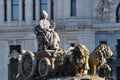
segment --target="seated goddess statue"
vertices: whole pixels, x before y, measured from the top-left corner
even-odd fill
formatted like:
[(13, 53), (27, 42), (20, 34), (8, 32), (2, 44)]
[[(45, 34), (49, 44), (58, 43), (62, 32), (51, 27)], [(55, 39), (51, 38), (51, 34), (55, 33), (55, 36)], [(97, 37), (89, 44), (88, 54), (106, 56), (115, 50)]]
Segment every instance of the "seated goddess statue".
[(50, 25), (50, 23), (47, 19), (48, 15), (46, 11), (42, 11), (41, 15), (41, 19), (39, 23), (39, 25), (34, 28), (34, 32), (36, 35), (38, 43), (38, 51), (46, 49), (52, 50), (50, 49), (59, 49), (59, 45), (60, 41), (59, 36), (55, 30), (55, 25), (56, 27), (55, 23), (51, 23)]

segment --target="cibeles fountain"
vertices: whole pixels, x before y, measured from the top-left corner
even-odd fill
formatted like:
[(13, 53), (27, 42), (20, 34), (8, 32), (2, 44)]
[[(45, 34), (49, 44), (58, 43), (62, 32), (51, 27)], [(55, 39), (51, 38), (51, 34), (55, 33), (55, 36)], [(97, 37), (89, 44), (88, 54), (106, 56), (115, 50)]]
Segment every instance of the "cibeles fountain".
[(46, 11), (42, 11), (41, 15), (41, 19), (38, 25), (34, 27), (33, 32), (35, 33), (38, 44), (38, 51), (34, 52), (28, 51), (22, 51), (22, 54), (19, 59), (19, 74), (16, 78), (16, 79), (21, 80), (113, 80), (106, 76), (100, 77), (99, 76), (98, 72), (102, 69), (104, 69), (110, 71), (111, 71), (111, 67), (107, 64), (106, 63), (106, 59), (110, 58), (112, 55), (113, 54), (111, 50), (108, 45), (104, 44), (101, 44), (97, 47), (96, 47), (92, 53), (89, 53), (89, 51), (85, 45), (83, 44), (78, 43), (74, 48), (72, 51), (72, 54), (69, 54), (69, 52), (67, 52), (67, 50), (60, 48), (59, 43), (60, 45), (60, 39), (58, 34), (55, 30), (56, 25), (54, 22), (50, 23), (47, 19), (48, 15)]

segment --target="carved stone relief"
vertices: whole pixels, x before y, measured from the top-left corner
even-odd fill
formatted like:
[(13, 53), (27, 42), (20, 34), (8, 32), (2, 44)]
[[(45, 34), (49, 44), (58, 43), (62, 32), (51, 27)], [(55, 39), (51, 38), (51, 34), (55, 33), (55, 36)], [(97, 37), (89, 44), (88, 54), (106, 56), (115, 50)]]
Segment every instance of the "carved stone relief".
[(98, 4), (96, 9), (97, 15), (97, 20), (104, 22), (111, 20), (110, 19), (110, 15), (112, 12), (112, 7), (115, 3), (115, 1), (113, 0), (100, 0)]

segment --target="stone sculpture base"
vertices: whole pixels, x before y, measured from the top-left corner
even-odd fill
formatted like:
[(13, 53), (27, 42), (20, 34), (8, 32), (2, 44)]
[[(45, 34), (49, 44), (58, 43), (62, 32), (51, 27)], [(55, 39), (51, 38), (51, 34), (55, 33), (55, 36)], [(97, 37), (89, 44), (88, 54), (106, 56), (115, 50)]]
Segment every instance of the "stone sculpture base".
[(86, 76), (82, 77), (64, 77), (50, 78), (44, 78), (38, 77), (34, 77), (27, 79), (16, 79), (19, 80), (115, 80), (113, 79), (108, 77), (104, 78), (106, 77), (102, 78), (104, 77), (99, 77), (89, 76)]
[(89, 76), (85, 76), (83, 77), (65, 77), (55, 78), (47, 79), (50, 80), (107, 80), (105, 78), (97, 77)]

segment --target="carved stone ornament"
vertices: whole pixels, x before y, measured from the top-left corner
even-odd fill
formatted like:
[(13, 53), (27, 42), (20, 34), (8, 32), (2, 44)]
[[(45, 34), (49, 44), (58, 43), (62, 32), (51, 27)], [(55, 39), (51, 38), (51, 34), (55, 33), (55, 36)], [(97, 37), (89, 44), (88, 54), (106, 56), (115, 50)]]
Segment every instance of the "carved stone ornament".
[(8, 41), (9, 45), (22, 45), (20, 44), (24, 41), (20, 39), (19, 40), (13, 39), (14, 40), (10, 40)]
[(100, 21), (109, 21), (110, 19), (110, 15), (112, 12), (112, 8), (111, 8), (113, 4), (114, 6), (115, 2), (114, 0), (100, 0), (98, 4), (96, 9), (97, 15), (97, 19)]
[(8, 56), (10, 60), (11, 59), (13, 59), (11, 58), (15, 59), (19, 58), (19, 53), (15, 50), (13, 50), (11, 54)]

